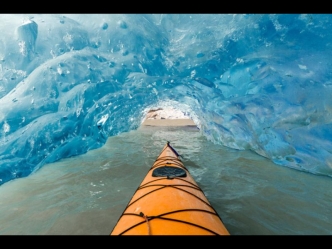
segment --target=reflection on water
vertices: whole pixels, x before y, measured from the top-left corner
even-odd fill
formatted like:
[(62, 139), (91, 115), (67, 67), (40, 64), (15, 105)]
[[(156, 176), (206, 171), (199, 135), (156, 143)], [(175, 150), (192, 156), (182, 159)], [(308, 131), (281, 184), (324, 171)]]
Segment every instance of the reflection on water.
[(183, 161), (191, 173), (223, 220), (232, 235), (321, 235), (332, 234), (331, 213), (332, 207), (331, 178), (314, 175), (275, 165), (266, 159), (248, 151), (236, 151), (219, 145), (215, 145), (205, 139), (196, 128), (156, 127), (147, 127), (109, 138), (104, 147), (83, 155), (63, 160), (45, 166), (37, 172), (28, 177), (8, 182), (0, 187), (0, 234), (25, 235), (61, 234), (68, 235), (108, 235), (131, 197), (167, 141), (182, 155)]

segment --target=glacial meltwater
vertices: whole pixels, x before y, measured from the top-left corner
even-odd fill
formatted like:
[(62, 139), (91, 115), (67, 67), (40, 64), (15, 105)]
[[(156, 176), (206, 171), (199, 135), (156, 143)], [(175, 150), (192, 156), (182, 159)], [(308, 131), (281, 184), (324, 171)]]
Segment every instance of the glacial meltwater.
[(108, 235), (135, 191), (167, 141), (181, 154), (183, 162), (202, 189), (210, 202), (217, 211), (231, 235), (332, 235), (332, 192), (327, 190), (332, 189), (332, 182), (330, 177), (310, 174), (274, 164), (270, 160), (250, 151), (240, 151), (214, 144), (206, 139), (196, 127), (142, 127), (141, 128), (109, 138), (103, 147), (75, 157), (63, 159), (56, 163), (46, 164), (43, 168), (27, 177), (14, 180), (0, 187), (0, 235)]

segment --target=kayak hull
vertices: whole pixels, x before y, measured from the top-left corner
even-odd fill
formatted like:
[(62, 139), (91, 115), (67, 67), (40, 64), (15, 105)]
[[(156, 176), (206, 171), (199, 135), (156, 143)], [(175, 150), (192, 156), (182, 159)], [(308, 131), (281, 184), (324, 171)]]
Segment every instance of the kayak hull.
[(167, 143), (129, 202), (110, 235), (230, 235), (218, 214), (210, 204), (205, 195), (183, 164), (174, 148)]

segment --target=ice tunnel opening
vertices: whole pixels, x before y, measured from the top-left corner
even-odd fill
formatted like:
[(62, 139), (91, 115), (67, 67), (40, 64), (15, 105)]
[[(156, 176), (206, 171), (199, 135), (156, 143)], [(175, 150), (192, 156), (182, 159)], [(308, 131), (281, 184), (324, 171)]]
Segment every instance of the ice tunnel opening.
[(199, 128), (199, 124), (197, 116), (189, 107), (183, 106), (179, 103), (175, 103), (171, 104), (168, 102), (164, 102), (157, 105), (147, 107), (143, 112), (143, 118), (141, 122), (141, 126), (189, 126)]

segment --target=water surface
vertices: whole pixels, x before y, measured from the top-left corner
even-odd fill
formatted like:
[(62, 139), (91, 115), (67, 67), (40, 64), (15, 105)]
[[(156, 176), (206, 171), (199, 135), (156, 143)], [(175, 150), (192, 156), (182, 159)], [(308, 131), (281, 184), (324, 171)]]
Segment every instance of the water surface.
[(0, 187), (0, 235), (109, 235), (131, 197), (167, 141), (182, 155), (182, 160), (221, 217), (229, 231), (233, 235), (332, 235), (332, 218), (332, 178), (319, 176), (276, 165), (269, 160), (249, 151), (238, 151), (209, 142), (196, 128), (182, 127), (146, 127), (109, 138), (103, 147), (75, 157), (64, 159), (56, 163), (48, 164), (30, 176), (8, 182)]

